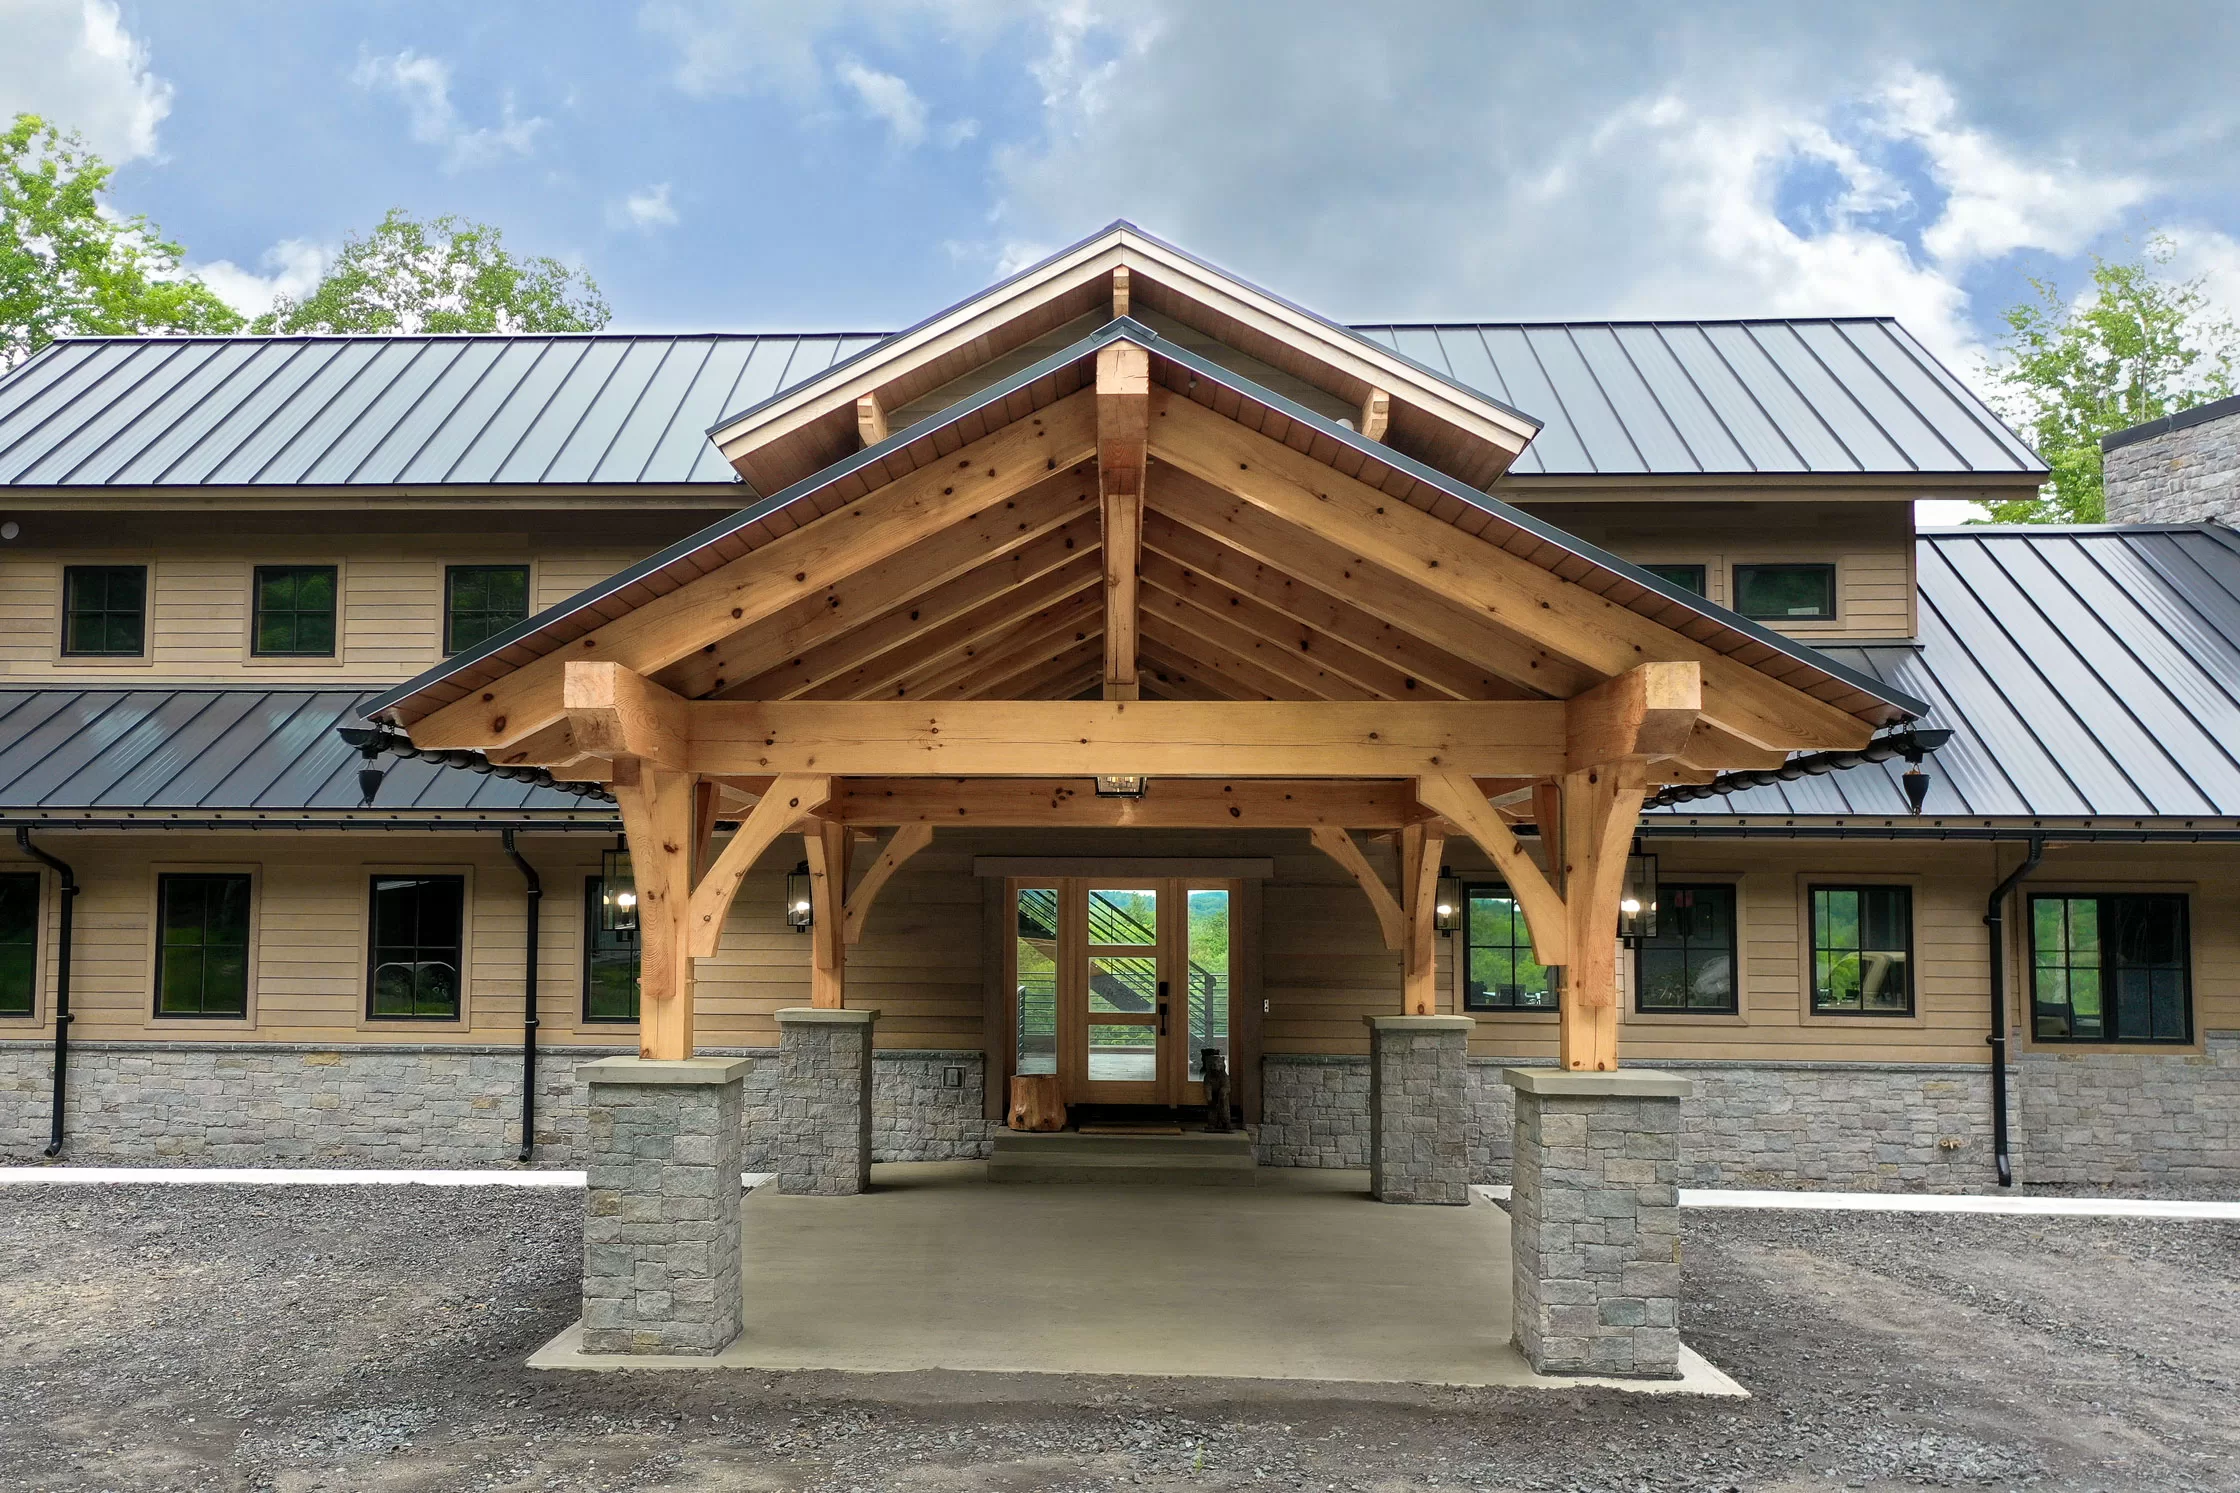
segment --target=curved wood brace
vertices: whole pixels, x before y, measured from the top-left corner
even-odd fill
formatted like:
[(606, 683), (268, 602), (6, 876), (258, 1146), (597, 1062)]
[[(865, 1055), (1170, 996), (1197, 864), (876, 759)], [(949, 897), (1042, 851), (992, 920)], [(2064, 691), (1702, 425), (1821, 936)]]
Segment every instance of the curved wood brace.
[(689, 932), (691, 955), (706, 958), (717, 953), (725, 917), (741, 883), (761, 854), (800, 817), (822, 804), (831, 794), (831, 778), (823, 775), (781, 774), (750, 812), (692, 893)]
[(1402, 910), (1398, 901), (1370, 865), (1349, 832), (1341, 828), (1316, 826), (1310, 828), (1310, 836), (1314, 845), (1349, 873), (1367, 896), (1378, 919), (1385, 947), (1394, 952), (1403, 951), (1405, 930)]

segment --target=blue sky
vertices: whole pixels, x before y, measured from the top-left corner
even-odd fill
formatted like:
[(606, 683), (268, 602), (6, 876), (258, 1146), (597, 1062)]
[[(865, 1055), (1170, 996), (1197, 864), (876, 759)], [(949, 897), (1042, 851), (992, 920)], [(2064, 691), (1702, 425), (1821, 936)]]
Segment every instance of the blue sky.
[(2080, 284), (2089, 252), (2119, 253), (2156, 226), (2226, 305), (2240, 303), (2240, 104), (2228, 82), (2240, 60), (2240, 7), (2005, 2), (1804, 6), (1744, 0), (1519, 7), (1468, 0), (1255, 4), (1181, 0), (644, 0), (640, 3), (277, 5), (201, 0), (0, 0), (0, 113), (30, 107), (77, 128), (120, 166), (118, 204), (153, 216), (213, 282), (246, 307), (308, 281), (340, 242), (394, 206), (497, 222), (515, 247), (585, 265), (625, 326), (877, 330), (906, 324), (1120, 215), (1339, 319), (1894, 313), (1966, 375), (2031, 273)]

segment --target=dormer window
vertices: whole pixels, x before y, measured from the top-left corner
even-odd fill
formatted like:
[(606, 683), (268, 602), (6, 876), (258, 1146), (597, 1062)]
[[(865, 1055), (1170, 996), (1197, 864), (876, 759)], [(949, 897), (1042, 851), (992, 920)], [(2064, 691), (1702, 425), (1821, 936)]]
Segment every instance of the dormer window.
[(1836, 567), (1831, 564), (1745, 564), (1734, 566), (1734, 608), (1748, 618), (1774, 623), (1836, 620)]

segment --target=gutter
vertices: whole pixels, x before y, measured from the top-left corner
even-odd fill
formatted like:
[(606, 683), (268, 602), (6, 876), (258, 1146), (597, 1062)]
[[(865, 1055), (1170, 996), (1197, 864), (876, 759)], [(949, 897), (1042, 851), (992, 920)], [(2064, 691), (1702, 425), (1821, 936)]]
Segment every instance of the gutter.
[(64, 1143), (68, 1046), (68, 1030), (73, 1018), (69, 1004), (74, 922), (74, 904), (80, 888), (70, 865), (33, 844), (29, 828), (17, 827), (16, 840), (19, 849), (58, 873), (62, 900), (55, 995), (55, 1023), (53, 1047), (50, 1141), (43, 1154), (50, 1159), (59, 1156)]
[(521, 1146), (517, 1160), (525, 1164), (531, 1162), (534, 1142), (537, 1048), (540, 1021), (538, 1007), (539, 920), (543, 891), (538, 874), (518, 851), (513, 828), (501, 831), (503, 848), (525, 878), (526, 917), (524, 971), (524, 1014), (522, 1044)]
[(2006, 1000), (2004, 906), (2010, 892), (2039, 865), (2046, 847), (2043, 835), (2031, 835), (2025, 860), (1993, 889), (1988, 898), (1984, 922), (1987, 928), (1990, 989), (1990, 1077), (1993, 1107), (1993, 1141), (1998, 1184), (2005, 1188), (2013, 1185), (2008, 1126), (2007, 1073), (2008, 1038)]
[(228, 832), (278, 830), (300, 832), (386, 831), (428, 833), (465, 833), (499, 829), (545, 833), (580, 831), (608, 835), (615, 834), (619, 818), (542, 820), (532, 819), (323, 819), (306, 817), (210, 818), (143, 818), (115, 815), (43, 815), (26, 819), (0, 814), (0, 828), (88, 831), (142, 832), (180, 830)]

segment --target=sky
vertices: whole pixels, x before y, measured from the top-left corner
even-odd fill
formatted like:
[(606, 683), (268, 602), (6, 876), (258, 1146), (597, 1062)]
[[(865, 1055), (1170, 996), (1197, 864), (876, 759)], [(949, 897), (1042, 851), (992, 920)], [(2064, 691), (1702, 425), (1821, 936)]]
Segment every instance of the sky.
[(628, 0), (282, 6), (237, 0), (0, 0), (0, 118), (28, 108), (77, 131), (118, 168), (114, 199), (185, 245), (194, 268), (245, 311), (308, 288), (342, 242), (395, 208), (495, 222), (511, 247), (587, 268), (625, 329), (888, 330), (913, 322), (1121, 216), (1339, 321), (1889, 314), (1971, 381), (2032, 276), (2075, 290), (2096, 253), (2129, 258), (2156, 231), (2223, 306), (2240, 308), (2240, 5), (1881, 0), (1875, 6), (1700, 0), (1521, 5), (1481, 0), (828, 0)]

